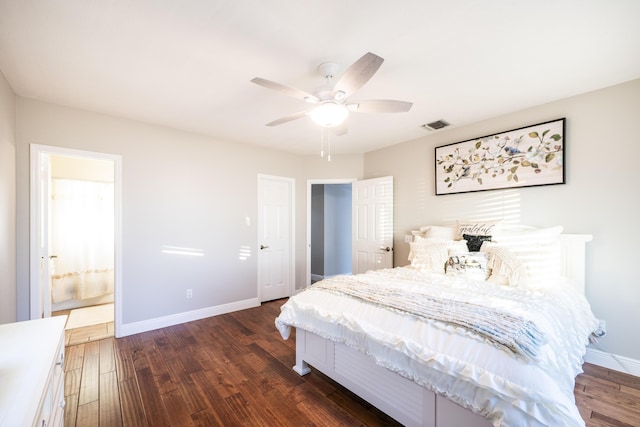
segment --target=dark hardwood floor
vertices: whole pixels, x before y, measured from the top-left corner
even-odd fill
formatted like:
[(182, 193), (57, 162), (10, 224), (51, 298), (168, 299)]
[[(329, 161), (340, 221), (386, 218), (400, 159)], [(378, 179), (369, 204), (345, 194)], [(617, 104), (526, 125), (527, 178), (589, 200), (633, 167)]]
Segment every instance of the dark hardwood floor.
[[(284, 300), (267, 302), (260, 307), (200, 320), (118, 339), (111, 337), (79, 343), (69, 341), (66, 348), (65, 427), (145, 426), (395, 426), (396, 422), (317, 371), (301, 378), (291, 368), (295, 362), (295, 338), (283, 341), (273, 323)], [(585, 372), (576, 379), (575, 395), (581, 413), (588, 427), (619, 426), (640, 426), (640, 379), (585, 363)]]

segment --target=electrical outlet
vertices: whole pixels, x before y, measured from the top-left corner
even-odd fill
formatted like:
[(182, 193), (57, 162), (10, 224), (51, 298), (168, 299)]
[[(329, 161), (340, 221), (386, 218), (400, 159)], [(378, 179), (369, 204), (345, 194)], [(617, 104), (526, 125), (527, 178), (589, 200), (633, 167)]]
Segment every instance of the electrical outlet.
[(606, 321), (604, 320), (599, 320), (599, 328), (601, 331), (603, 337), (606, 333)]
[(187, 299), (191, 299), (193, 295), (192, 293), (192, 289), (187, 289), (186, 293), (186, 297)]
[(599, 338), (605, 336), (607, 332), (606, 331), (606, 321), (601, 319), (598, 319), (599, 323), (598, 328), (592, 334)]
[(408, 234), (406, 235), (405, 236), (405, 243), (411, 243), (413, 240), (413, 235), (409, 234)]

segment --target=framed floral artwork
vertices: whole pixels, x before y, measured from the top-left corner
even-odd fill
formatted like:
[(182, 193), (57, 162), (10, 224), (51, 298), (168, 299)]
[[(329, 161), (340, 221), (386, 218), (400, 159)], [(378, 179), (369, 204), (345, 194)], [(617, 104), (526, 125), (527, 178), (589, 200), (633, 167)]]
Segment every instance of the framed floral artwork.
[(510, 188), (560, 184), (565, 184), (564, 152), (565, 148), (565, 118), (555, 120), (437, 147), (435, 149), (435, 163), (436, 195), (441, 195)]

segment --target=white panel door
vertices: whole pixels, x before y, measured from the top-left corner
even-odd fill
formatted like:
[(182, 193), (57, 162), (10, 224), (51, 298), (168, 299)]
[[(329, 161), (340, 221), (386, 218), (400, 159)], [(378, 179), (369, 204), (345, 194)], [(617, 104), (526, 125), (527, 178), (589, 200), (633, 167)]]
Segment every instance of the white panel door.
[(267, 301), (283, 298), (290, 296), (294, 277), (292, 256), (293, 252), (293, 198), (294, 180), (287, 178), (275, 177), (260, 175), (258, 187), (259, 197), (259, 237), (258, 241), (259, 249), (258, 265), (260, 300)]
[(363, 273), (369, 270), (393, 267), (393, 177), (384, 177), (373, 179), (353, 182), (352, 193), (353, 206), (352, 211), (353, 218), (352, 231), (353, 235), (352, 254), (352, 268), (353, 274)]

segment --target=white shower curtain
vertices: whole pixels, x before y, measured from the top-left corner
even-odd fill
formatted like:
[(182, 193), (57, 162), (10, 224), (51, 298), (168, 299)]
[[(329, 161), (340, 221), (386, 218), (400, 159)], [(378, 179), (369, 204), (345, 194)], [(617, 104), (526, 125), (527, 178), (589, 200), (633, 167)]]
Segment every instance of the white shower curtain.
[(68, 300), (83, 300), (113, 293), (114, 279), (114, 183), (69, 179), (53, 179), (52, 181), (50, 210), (51, 218), (50, 236), (52, 260), (52, 302), (56, 303)]

